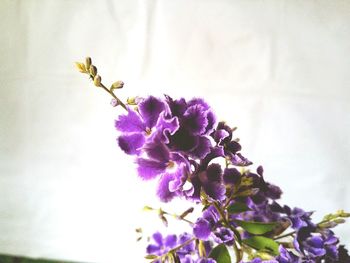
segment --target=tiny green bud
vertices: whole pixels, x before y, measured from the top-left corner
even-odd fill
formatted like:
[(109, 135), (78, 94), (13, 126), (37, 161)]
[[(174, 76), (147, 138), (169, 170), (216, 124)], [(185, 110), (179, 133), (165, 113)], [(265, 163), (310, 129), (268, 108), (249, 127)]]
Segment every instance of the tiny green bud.
[(149, 206), (144, 206), (143, 211), (152, 211), (155, 209)]
[(112, 84), (110, 89), (112, 90), (116, 89), (120, 89), (123, 88), (124, 84), (124, 82), (119, 80), (120, 81), (117, 81)]
[(88, 72), (87, 71), (86, 68), (84, 64), (80, 62), (75, 62), (75, 65), (79, 72), (84, 73)]
[(94, 85), (98, 87), (102, 86), (101, 85), (101, 76), (97, 75), (94, 77)]
[(341, 224), (346, 222), (346, 220), (342, 218), (337, 218), (339, 219), (335, 219), (334, 222), (338, 224)]
[(146, 255), (145, 258), (148, 259), (155, 259), (159, 257), (157, 255), (149, 254), (151, 255)]
[(94, 77), (97, 75), (97, 70), (96, 66), (92, 65), (91, 65), (89, 69), (90, 74)]
[(86, 57), (85, 64), (87, 69), (89, 69), (92, 63), (92, 61), (90, 57)]

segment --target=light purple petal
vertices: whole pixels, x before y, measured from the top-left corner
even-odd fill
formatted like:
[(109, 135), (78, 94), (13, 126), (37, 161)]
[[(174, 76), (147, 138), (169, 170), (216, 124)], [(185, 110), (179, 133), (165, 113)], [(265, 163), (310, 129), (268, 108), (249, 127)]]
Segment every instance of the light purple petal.
[(172, 172), (174, 173), (172, 174), (173, 178), (169, 183), (169, 190), (172, 192), (174, 192), (181, 189), (181, 188), (185, 183), (187, 179), (189, 173), (189, 169), (187, 165), (188, 164), (184, 162), (182, 163), (176, 163), (177, 167), (176, 171)]
[(169, 183), (174, 179), (172, 174), (170, 174), (164, 173), (160, 179), (157, 190), (157, 195), (162, 202), (168, 202), (172, 200), (176, 195), (176, 193), (169, 190)]
[(175, 247), (177, 243), (177, 236), (175, 235), (168, 235), (165, 239), (165, 244), (164, 244), (167, 248), (171, 248), (170, 249)]
[(139, 133), (135, 133), (133, 134), (125, 135), (121, 135), (118, 139), (118, 144), (121, 149), (127, 154), (133, 155), (135, 154), (139, 154), (140, 152), (140, 148), (143, 146), (145, 139), (143, 135)]
[(161, 249), (160, 246), (155, 245), (151, 244), (147, 246), (146, 250), (147, 254), (157, 254), (159, 253)]
[(146, 128), (140, 117), (138, 113), (134, 111), (129, 109), (127, 115), (120, 115), (118, 119), (115, 122), (115, 126), (118, 131), (125, 132), (144, 132)]
[(148, 128), (151, 128), (155, 126), (159, 117), (160, 113), (165, 110), (165, 105), (161, 100), (156, 98), (152, 96), (151, 96), (143, 100), (139, 105), (139, 110), (142, 117), (145, 123)]
[(202, 218), (199, 218), (196, 222), (193, 227), (193, 232), (195, 236), (199, 239), (204, 240), (208, 240), (209, 237), (211, 233), (211, 228), (210, 223), (206, 220)]
[(163, 237), (161, 233), (159, 232), (157, 232), (153, 234), (152, 237), (156, 243), (157, 244), (160, 246), (163, 246)]
[(139, 176), (143, 179), (147, 180), (152, 179), (164, 172), (166, 168), (166, 165), (167, 164), (156, 161), (142, 158), (138, 158), (137, 161), (136, 161), (138, 165), (137, 169)]
[(179, 128), (179, 121), (177, 117), (174, 117), (170, 119), (166, 119), (165, 117), (165, 113), (163, 111), (160, 116), (156, 125), (155, 131), (153, 136), (156, 137), (157, 137), (163, 142), (166, 144), (170, 143), (169, 142), (169, 136), (174, 135), (175, 133)]
[(182, 125), (192, 134), (195, 135), (199, 135), (204, 133), (208, 124), (208, 118), (207, 120), (205, 109), (200, 105), (196, 105), (188, 108), (185, 113), (183, 117)]

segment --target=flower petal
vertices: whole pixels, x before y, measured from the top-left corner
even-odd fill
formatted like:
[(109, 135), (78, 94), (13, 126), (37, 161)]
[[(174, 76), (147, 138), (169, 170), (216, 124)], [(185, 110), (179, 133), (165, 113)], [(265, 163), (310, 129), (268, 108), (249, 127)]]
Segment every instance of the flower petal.
[(170, 119), (166, 119), (164, 111), (160, 116), (156, 125), (155, 131), (153, 134), (153, 136), (158, 138), (161, 141), (167, 144), (169, 143), (169, 138), (170, 136), (175, 134), (175, 133), (179, 128), (179, 121), (177, 117), (174, 117)]
[(165, 239), (164, 245), (168, 248), (170, 248), (170, 249), (175, 247), (177, 243), (177, 236), (175, 235), (168, 235)]
[(145, 123), (148, 128), (151, 128), (155, 126), (159, 117), (160, 113), (165, 110), (165, 104), (159, 99), (152, 96), (151, 96), (143, 100), (139, 105), (139, 110), (142, 117)]
[(199, 135), (204, 133), (208, 124), (207, 114), (206, 113), (205, 108), (204, 108), (200, 105), (196, 105), (189, 107), (183, 115), (182, 124), (191, 134), (195, 135)]
[(159, 182), (157, 190), (157, 195), (162, 202), (168, 202), (172, 200), (176, 195), (176, 193), (169, 190), (169, 184), (174, 178), (172, 174), (165, 173), (167, 174), (163, 174)]
[(140, 153), (140, 149), (143, 145), (145, 140), (145, 138), (142, 134), (138, 133), (134, 133), (134, 134), (125, 135), (121, 135), (118, 139), (118, 143), (120, 148), (127, 154), (134, 155), (134, 154), (138, 154)]
[(199, 218), (196, 222), (193, 227), (193, 232), (195, 236), (199, 239), (204, 240), (208, 240), (209, 237), (211, 233), (211, 228), (210, 223), (206, 220), (202, 218)]
[(159, 142), (150, 142), (145, 145), (144, 148), (145, 151), (150, 158), (156, 161), (162, 162), (164, 163), (168, 163), (170, 158), (170, 154), (168, 148), (163, 143)]
[(146, 180), (152, 179), (164, 172), (166, 168), (166, 164), (161, 162), (156, 161), (142, 158), (138, 158), (137, 161), (136, 161), (138, 165), (137, 170), (140, 177)]
[(211, 143), (211, 142), (207, 137), (201, 136), (199, 138), (198, 136), (198, 141), (197, 145), (190, 153), (191, 157), (195, 158), (202, 159), (209, 153), (210, 153), (212, 144)]
[(144, 132), (146, 128), (140, 117), (138, 113), (134, 111), (129, 109), (127, 115), (120, 115), (118, 119), (115, 122), (115, 126), (118, 131), (125, 132)]

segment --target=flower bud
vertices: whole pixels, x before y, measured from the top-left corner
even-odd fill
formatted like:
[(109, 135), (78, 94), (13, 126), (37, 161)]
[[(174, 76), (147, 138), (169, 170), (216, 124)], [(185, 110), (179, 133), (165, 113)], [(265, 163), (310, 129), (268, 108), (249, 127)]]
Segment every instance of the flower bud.
[(116, 89), (120, 89), (123, 88), (124, 84), (124, 82), (119, 80), (120, 81), (117, 81), (112, 84), (110, 89), (112, 90)]
[(89, 69), (90, 75), (92, 75), (94, 78), (97, 74), (97, 68), (93, 65), (91, 65)]
[(117, 101), (115, 98), (112, 98), (110, 104), (114, 107), (115, 107), (119, 105), (118, 99)]
[(98, 75), (97, 74), (94, 78), (94, 85), (98, 87), (102, 86), (101, 85), (101, 77)]
[(88, 72), (87, 71), (86, 68), (84, 64), (79, 62), (75, 62), (75, 65), (79, 72), (84, 73)]
[(87, 69), (89, 69), (92, 63), (92, 61), (90, 57), (86, 57), (86, 59), (85, 64)]

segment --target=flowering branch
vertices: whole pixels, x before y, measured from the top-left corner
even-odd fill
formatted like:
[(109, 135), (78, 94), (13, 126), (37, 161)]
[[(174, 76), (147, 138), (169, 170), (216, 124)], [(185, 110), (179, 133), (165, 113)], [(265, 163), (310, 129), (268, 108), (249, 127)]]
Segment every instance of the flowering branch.
[[(255, 171), (249, 168), (253, 163), (243, 155), (241, 143), (233, 135), (236, 128), (232, 128), (224, 122), (218, 122), (212, 109), (202, 98), (184, 99), (174, 99), (166, 95), (162, 99), (151, 96), (145, 98), (129, 99), (124, 103), (115, 95), (114, 91), (123, 87), (124, 83), (120, 81), (113, 83), (109, 89), (102, 83), (96, 67), (92, 63), (89, 57), (85, 63), (76, 62), (77, 70), (90, 76), (95, 86), (100, 87), (113, 97), (112, 106), (122, 106), (128, 113), (118, 116), (115, 126), (119, 133), (117, 141), (122, 151), (134, 157), (138, 176), (145, 180), (158, 179), (156, 194), (162, 202), (169, 202), (175, 198), (181, 198), (202, 207), (202, 213), (194, 223), (185, 217), (194, 210), (188, 209), (180, 215), (173, 214), (160, 209), (146, 207), (146, 210), (157, 211), (161, 220), (167, 225), (167, 216), (172, 216), (191, 225), (192, 233), (164, 236), (158, 232), (154, 233), (150, 242), (146, 249), (147, 254), (146, 259), (150, 259), (152, 263), (233, 263), (229, 251), (233, 249), (236, 262), (265, 263), (336, 262), (350, 262), (350, 257), (331, 229), (339, 224), (343, 223), (350, 214), (340, 210), (336, 213), (327, 215), (317, 224), (312, 221), (312, 212), (279, 204), (282, 190), (277, 186), (266, 181), (263, 166), (258, 166)], [(293, 241), (284, 242), (280, 240), (289, 236)], [(136, 110), (126, 105), (138, 105)]]

